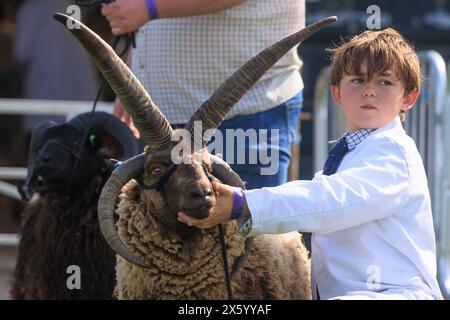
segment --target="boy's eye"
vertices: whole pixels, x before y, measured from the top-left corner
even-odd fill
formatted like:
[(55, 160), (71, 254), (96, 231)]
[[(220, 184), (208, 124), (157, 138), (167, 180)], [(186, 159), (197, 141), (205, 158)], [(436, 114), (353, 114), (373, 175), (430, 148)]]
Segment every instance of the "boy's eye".
[(387, 86), (393, 84), (388, 80), (380, 80), (379, 83), (384, 86)]
[(360, 78), (355, 78), (351, 80), (352, 83), (357, 84), (363, 83), (364, 80)]

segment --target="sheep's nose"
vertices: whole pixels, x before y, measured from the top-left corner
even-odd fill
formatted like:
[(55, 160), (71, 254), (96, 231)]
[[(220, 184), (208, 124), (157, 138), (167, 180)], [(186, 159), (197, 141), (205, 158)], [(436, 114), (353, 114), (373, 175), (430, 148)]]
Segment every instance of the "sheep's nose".
[(188, 192), (184, 198), (182, 209), (190, 216), (198, 219), (202, 219), (208, 216), (209, 209), (213, 206), (215, 202), (214, 193), (211, 186), (205, 185), (200, 185), (191, 185)]
[(190, 195), (193, 200), (198, 201), (209, 201), (211, 196), (212, 196), (213, 192), (210, 188), (207, 189), (195, 188), (190, 191)]

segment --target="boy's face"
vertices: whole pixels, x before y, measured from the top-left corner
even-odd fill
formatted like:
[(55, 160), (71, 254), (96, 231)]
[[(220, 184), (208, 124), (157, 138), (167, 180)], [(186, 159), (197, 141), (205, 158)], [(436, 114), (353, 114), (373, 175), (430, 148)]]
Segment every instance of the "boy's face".
[(394, 71), (390, 69), (382, 74), (374, 74), (371, 80), (367, 79), (367, 61), (362, 61), (360, 68), (360, 75), (351, 75), (345, 74), (338, 86), (331, 84), (331, 92), (334, 100), (344, 113), (348, 123), (350, 133), (362, 129), (374, 129), (382, 127), (390, 122), (399, 114), (400, 110), (408, 111), (416, 101), (418, 96), (418, 92), (414, 91), (405, 95), (405, 88), (403, 84), (397, 77)]

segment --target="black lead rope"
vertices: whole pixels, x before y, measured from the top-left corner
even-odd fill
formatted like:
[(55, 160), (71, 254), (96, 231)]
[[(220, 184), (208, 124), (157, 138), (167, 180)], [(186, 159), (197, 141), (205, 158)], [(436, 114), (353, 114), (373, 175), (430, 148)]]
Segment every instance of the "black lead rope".
[(218, 226), (219, 230), (219, 234), (221, 245), (222, 256), (224, 268), (226, 285), (228, 297), (228, 300), (233, 300), (232, 296), (231, 279), (229, 271), (228, 261), (227, 256), (225, 240), (223, 229), (223, 225), (219, 224)]

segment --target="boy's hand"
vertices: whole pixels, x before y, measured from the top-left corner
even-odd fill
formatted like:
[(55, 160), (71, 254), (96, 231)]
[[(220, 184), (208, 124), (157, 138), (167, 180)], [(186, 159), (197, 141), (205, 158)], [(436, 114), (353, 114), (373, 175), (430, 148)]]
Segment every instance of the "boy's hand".
[(199, 220), (186, 215), (182, 212), (178, 212), (178, 221), (188, 224), (190, 226), (194, 226), (200, 228), (210, 228), (216, 225), (224, 223), (229, 219), (231, 212), (233, 208), (233, 196), (234, 188), (230, 186), (216, 182), (212, 183), (213, 188), (216, 193), (216, 205), (209, 210), (209, 215), (207, 218)]
[(102, 15), (108, 20), (111, 28), (111, 32), (116, 36), (136, 31), (147, 22), (149, 18), (145, 0), (117, 0), (104, 6), (101, 10)]

